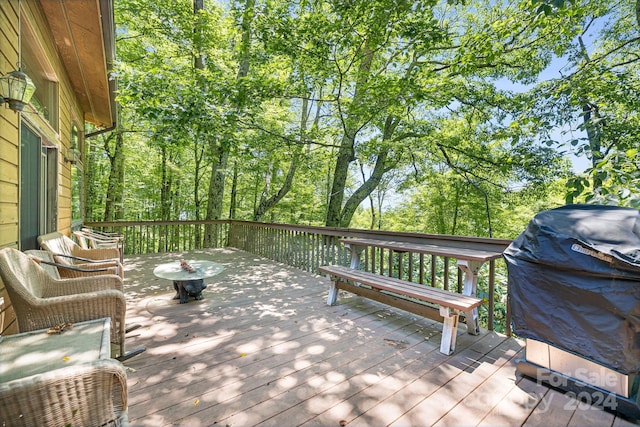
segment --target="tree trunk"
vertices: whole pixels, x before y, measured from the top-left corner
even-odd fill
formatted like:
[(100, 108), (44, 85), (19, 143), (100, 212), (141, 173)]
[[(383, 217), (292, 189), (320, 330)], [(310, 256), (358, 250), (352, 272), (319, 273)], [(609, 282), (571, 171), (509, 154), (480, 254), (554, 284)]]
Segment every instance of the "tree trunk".
[[(357, 131), (361, 125), (357, 117), (347, 113), (342, 118), (344, 132), (341, 141), (335, 165), (333, 180), (329, 196), (325, 225), (329, 227), (334, 227), (339, 226), (344, 223), (343, 219), (344, 215), (342, 210), (345, 190), (350, 165), (355, 159), (355, 152), (354, 148)], [(356, 107), (362, 103), (364, 87), (369, 79), (374, 54), (367, 39), (364, 44), (363, 49), (362, 59), (359, 65), (354, 96), (353, 97), (352, 104)]]
[[(194, 65), (196, 69), (201, 69), (201, 70), (205, 69), (205, 57), (203, 53), (199, 52), (195, 52)], [(204, 0), (193, 0), (194, 15), (198, 15), (199, 11), (204, 10)], [(197, 23), (194, 28), (194, 34), (197, 34), (199, 30), (199, 26)], [(198, 20), (195, 21), (198, 22)], [(199, 46), (194, 46), (197, 47)]]
[[(376, 229), (375, 228), (376, 220), (376, 208), (372, 194), (368, 195), (370, 213), (371, 215), (371, 219), (369, 228), (372, 230)], [(362, 162), (360, 165), (360, 170), (363, 181), (363, 182), (366, 181), (366, 177), (363, 165), (362, 166)]]
[[(98, 192), (94, 191), (88, 191), (87, 183), (97, 183), (96, 172), (98, 169), (96, 159), (98, 155), (98, 144), (93, 143), (89, 143), (86, 155), (84, 169), (84, 184), (83, 188), (85, 200), (84, 215), (85, 220), (90, 221), (96, 221), (98, 218), (94, 216), (94, 207), (99, 206)], [(88, 143), (85, 140), (85, 145)]]
[[(600, 124), (601, 117), (600, 116), (598, 106), (594, 104), (585, 98), (583, 101), (583, 121), (587, 135), (590, 149), (592, 167), (595, 172), (597, 164), (602, 160), (603, 154), (601, 151)], [(589, 63), (591, 61), (584, 43), (582, 37), (577, 37), (581, 48), (581, 53), (585, 62)], [(593, 189), (595, 190), (601, 187), (602, 181), (597, 173), (593, 173)]]
[(385, 171), (385, 165), (388, 155), (388, 151), (384, 150), (378, 154), (373, 172), (369, 178), (351, 195), (345, 204), (340, 217), (339, 227), (348, 227), (356, 210), (362, 201), (364, 201), (375, 189), (378, 185)]
[[(204, 151), (199, 141), (201, 137), (197, 136), (194, 140), (194, 157), (195, 163), (193, 196), (194, 202), (194, 209), (195, 211), (194, 216), (196, 221), (199, 221), (201, 218), (202, 200), (200, 196), (200, 183), (202, 178), (201, 173)], [(201, 248), (202, 236), (202, 231), (200, 227), (196, 225), (194, 235), (195, 248), (197, 249)]]
[[(206, 220), (220, 219), (222, 215), (224, 190), (225, 186), (225, 173), (228, 163), (229, 153), (234, 137), (230, 131), (221, 141), (213, 141), (210, 145), (213, 160), (209, 187)], [(245, 102), (245, 92), (242, 88), (242, 79), (248, 75), (250, 60), (251, 32), (251, 25), (254, 15), (255, 0), (246, 0), (245, 8), (241, 25), (242, 34), (240, 50), (239, 67), (237, 78), (239, 88), (237, 97), (233, 102), (232, 108), (236, 113), (229, 119), (228, 128), (235, 130), (237, 126), (237, 117), (243, 110)], [(216, 241), (215, 228), (211, 225), (206, 225), (204, 240), (205, 247), (210, 247)]]
[[(124, 167), (124, 155), (123, 151), (124, 147), (123, 134), (122, 129), (118, 128), (105, 142), (105, 150), (110, 161), (110, 170), (108, 179), (107, 194), (105, 205), (104, 221), (113, 221), (124, 217), (123, 213)], [(115, 139), (115, 143), (111, 146), (110, 141)]]
[[(209, 185), (206, 220), (217, 220), (221, 218), (225, 183), (225, 171), (228, 163), (229, 149), (228, 143), (221, 141), (220, 142), (214, 141), (211, 145), (211, 150), (213, 154), (213, 159)], [(205, 225), (204, 247), (215, 247), (217, 244), (217, 228), (210, 224)]]
[[(200, 174), (200, 167), (204, 150), (200, 151), (200, 137), (195, 137), (194, 142), (195, 170), (194, 188), (193, 192), (195, 211), (195, 219), (200, 221), (201, 215), (201, 201), (199, 196)], [(204, 10), (204, 0), (193, 0), (193, 9), (195, 17), (194, 32), (194, 40), (198, 41), (198, 34), (201, 30), (200, 29), (201, 24), (198, 18), (199, 13)], [(199, 42), (194, 42), (194, 68), (197, 70), (204, 70), (206, 67), (205, 60), (205, 56), (200, 50)], [(196, 248), (200, 248), (202, 240), (201, 229), (197, 226), (194, 235), (195, 244)], [(198, 74), (199, 79), (202, 74)], [(201, 80), (201, 85), (203, 84)]]
[(172, 186), (172, 181), (171, 174), (168, 167), (168, 156), (166, 147), (162, 146), (161, 151), (161, 174), (160, 209), (160, 215), (162, 221), (170, 221), (171, 188)]
[(300, 141), (294, 152), (285, 181), (279, 190), (271, 196), (267, 197), (268, 191), (263, 192), (260, 202), (254, 211), (253, 220), (258, 222), (267, 211), (277, 204), (291, 189), (297, 168), (299, 165), (304, 146), (307, 145), (307, 130), (309, 115), (309, 104), (308, 97), (305, 96), (302, 101), (299, 136)]
[(236, 215), (237, 205), (237, 192), (238, 174), (239, 170), (237, 160), (235, 163), (234, 161), (233, 174), (231, 192), (230, 198), (229, 219), (234, 219)]
[[(375, 165), (371, 176), (350, 196), (341, 212), (337, 226), (342, 227), (348, 227), (356, 210), (362, 201), (364, 201), (378, 186), (384, 174), (387, 170), (387, 162), (389, 151), (385, 148), (381, 148), (377, 156)], [(383, 132), (383, 142), (391, 139), (399, 122), (394, 116), (388, 116), (385, 121)]]
[(260, 202), (254, 212), (253, 219), (255, 221), (259, 221), (268, 210), (274, 206), (290, 191), (297, 168), (300, 162), (302, 147), (301, 145), (297, 150), (292, 159), (290, 165), (287, 175), (283, 184), (279, 190), (276, 193), (269, 197), (262, 197)]
[(335, 165), (333, 180), (329, 195), (329, 205), (328, 205), (325, 225), (328, 227), (336, 227), (340, 226), (342, 213), (342, 206), (349, 167), (351, 162), (355, 160), (354, 154), (354, 147), (355, 135), (351, 136), (345, 133), (342, 139)]

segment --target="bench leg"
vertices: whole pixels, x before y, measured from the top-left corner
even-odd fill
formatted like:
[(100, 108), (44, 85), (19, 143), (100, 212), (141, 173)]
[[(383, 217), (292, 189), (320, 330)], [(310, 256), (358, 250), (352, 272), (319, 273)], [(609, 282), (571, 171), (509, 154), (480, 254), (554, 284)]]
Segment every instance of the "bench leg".
[(472, 309), (474, 310), (465, 313), (465, 317), (467, 326), (467, 330), (469, 334), (473, 335), (477, 335), (480, 333), (479, 322), (478, 312), (477, 308)]
[[(477, 289), (478, 273), (483, 263), (478, 261), (458, 260), (457, 265), (464, 274), (464, 283), (463, 294), (466, 295), (475, 297), (477, 293)], [(468, 333), (474, 335), (478, 335), (480, 331), (478, 313), (478, 309), (474, 308), (473, 310), (465, 313)]]
[(363, 250), (366, 247), (357, 245), (345, 244), (345, 248), (349, 248), (351, 253), (351, 255), (350, 268), (358, 270), (360, 268), (360, 264), (361, 254)]
[(338, 287), (336, 286), (336, 282), (335, 280), (331, 280), (330, 284), (329, 293), (327, 301), (327, 304), (331, 306), (335, 304), (337, 300), (338, 292)]
[(455, 350), (459, 312), (456, 310), (446, 307), (440, 306), (440, 314), (444, 319), (440, 351), (442, 353), (448, 355), (452, 354)]
[[(351, 257), (350, 266), (351, 269), (359, 270), (361, 262), (361, 254), (365, 248), (365, 246), (353, 245), (349, 244), (345, 244), (345, 248), (349, 248), (351, 253)], [(357, 282), (354, 283), (358, 286), (361, 286), (361, 284)]]

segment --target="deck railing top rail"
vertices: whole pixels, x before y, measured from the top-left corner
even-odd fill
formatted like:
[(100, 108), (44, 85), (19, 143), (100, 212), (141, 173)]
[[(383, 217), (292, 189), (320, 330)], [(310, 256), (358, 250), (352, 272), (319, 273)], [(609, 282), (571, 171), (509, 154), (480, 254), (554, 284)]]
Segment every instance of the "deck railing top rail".
[(451, 246), (502, 251), (510, 244), (512, 240), (483, 237), (468, 236), (446, 235), (384, 230), (374, 230), (304, 225), (231, 220), (186, 220), (184, 221), (125, 221), (103, 222), (86, 222), (87, 226), (105, 229), (125, 229), (129, 227), (190, 225), (223, 224), (286, 230), (311, 233), (332, 236), (346, 237), (375, 238), (381, 240), (390, 240), (414, 243), (433, 244), (445, 244)]

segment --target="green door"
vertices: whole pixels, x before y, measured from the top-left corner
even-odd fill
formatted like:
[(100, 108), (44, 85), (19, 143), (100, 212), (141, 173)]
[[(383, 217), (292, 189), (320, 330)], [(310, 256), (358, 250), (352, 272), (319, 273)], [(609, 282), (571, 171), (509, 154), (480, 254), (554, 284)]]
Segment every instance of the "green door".
[(20, 168), (20, 250), (38, 249), (37, 236), (56, 230), (57, 218), (57, 150), (53, 147), (43, 145), (41, 137), (30, 128), (23, 123), (21, 127)]
[(21, 166), (20, 179), (20, 250), (38, 249), (37, 238), (40, 233), (39, 215), (40, 207), (40, 196), (39, 192), (41, 153), (41, 138), (28, 127), (22, 124), (21, 129), (21, 133), (20, 162)]

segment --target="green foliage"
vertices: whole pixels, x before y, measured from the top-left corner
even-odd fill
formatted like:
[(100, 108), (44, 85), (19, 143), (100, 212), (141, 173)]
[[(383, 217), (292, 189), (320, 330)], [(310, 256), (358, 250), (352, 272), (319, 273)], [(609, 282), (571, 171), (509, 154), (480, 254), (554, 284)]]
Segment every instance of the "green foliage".
[[(482, 236), (515, 237), (536, 211), (574, 201), (639, 205), (638, 116), (637, 25), (631, 2), (608, 3), (591, 0), (523, 0), (500, 2), (485, 0), (407, 2), (403, 0), (290, 2), (286, 1), (205, 2), (205, 9), (194, 13), (192, 0), (116, 0), (117, 60), (113, 76), (117, 78), (126, 146), (124, 219), (204, 219), (207, 203), (220, 195), (223, 215), (252, 220), (263, 202), (280, 195), (260, 220), (325, 225), (333, 202), (342, 225)], [(88, 199), (88, 219), (99, 219), (104, 207), (109, 164), (102, 137), (95, 137), (89, 153), (93, 170), (88, 188), (103, 189)], [(570, 173), (566, 155), (586, 156), (592, 165), (580, 175)], [(562, 76), (552, 79), (540, 77), (555, 57), (568, 62)], [(579, 45), (592, 22), (605, 23), (586, 46)], [(211, 194), (215, 170), (222, 176), (224, 193)], [(560, 144), (557, 128), (570, 135), (570, 147)]]

